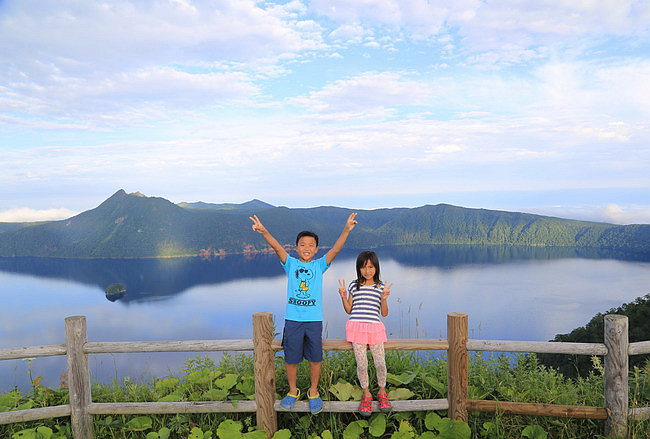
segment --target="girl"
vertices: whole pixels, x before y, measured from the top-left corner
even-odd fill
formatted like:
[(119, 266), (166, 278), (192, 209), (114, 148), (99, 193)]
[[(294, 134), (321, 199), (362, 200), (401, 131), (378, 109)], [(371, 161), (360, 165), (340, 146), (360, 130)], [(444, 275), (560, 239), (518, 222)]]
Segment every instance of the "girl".
[(385, 389), (387, 372), (384, 351), (384, 344), (387, 340), (385, 327), (380, 318), (380, 312), (383, 317), (388, 315), (387, 299), (390, 294), (392, 283), (386, 287), (380, 280), (380, 269), (377, 255), (372, 251), (365, 251), (359, 254), (356, 263), (357, 279), (351, 282), (346, 291), (345, 281), (339, 280), (339, 291), (344, 309), (351, 316), (346, 324), (346, 340), (352, 343), (357, 365), (357, 373), (363, 392), (359, 410), (363, 416), (370, 416), (372, 412), (372, 396), (369, 390), (368, 363), (365, 346), (369, 345), (377, 374), (379, 390), (377, 398), (381, 412), (387, 412), (392, 408)]

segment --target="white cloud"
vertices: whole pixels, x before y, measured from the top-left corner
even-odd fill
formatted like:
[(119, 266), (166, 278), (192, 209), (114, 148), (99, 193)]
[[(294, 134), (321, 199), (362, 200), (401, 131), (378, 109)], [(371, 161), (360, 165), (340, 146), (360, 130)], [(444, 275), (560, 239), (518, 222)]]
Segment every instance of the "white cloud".
[(65, 208), (51, 209), (43, 209), (43, 210), (28, 208), (16, 208), (3, 211), (0, 211), (0, 222), (24, 222), (47, 221), (60, 220), (69, 218), (79, 213)]
[(350, 79), (340, 80), (325, 86), (321, 90), (313, 92), (306, 96), (294, 99), (292, 103), (298, 104), (316, 112), (327, 113), (336, 113), (340, 112), (347, 113), (358, 111), (364, 114), (383, 108), (407, 105), (421, 105), (433, 96), (426, 83), (416, 81), (403, 76), (398, 73), (379, 73), (369, 72)]

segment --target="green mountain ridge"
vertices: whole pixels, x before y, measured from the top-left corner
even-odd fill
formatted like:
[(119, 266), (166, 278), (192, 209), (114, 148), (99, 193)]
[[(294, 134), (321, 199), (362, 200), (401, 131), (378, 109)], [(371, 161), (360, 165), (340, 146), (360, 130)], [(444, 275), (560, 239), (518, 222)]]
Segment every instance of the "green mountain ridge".
[(353, 211), (358, 212), (359, 225), (350, 236), (346, 245), (351, 248), (370, 248), (388, 245), (439, 244), (464, 244), (604, 248), (650, 255), (650, 225), (619, 226), (611, 224), (564, 219), (524, 213), (465, 208), (446, 204), (429, 205), (413, 208), (358, 210), (328, 206), (294, 209), (273, 206), (258, 200), (240, 204), (181, 203), (177, 205), (163, 198), (143, 196), (139, 193), (129, 194), (121, 189), (97, 207), (65, 220), (15, 226), (0, 227), (0, 257), (26, 256), (84, 258), (163, 257), (249, 252), (269, 249), (260, 235), (251, 230), (249, 216), (255, 213), (282, 244), (293, 245), (297, 231), (309, 229), (319, 234), (321, 247), (331, 246), (338, 236), (346, 218)]

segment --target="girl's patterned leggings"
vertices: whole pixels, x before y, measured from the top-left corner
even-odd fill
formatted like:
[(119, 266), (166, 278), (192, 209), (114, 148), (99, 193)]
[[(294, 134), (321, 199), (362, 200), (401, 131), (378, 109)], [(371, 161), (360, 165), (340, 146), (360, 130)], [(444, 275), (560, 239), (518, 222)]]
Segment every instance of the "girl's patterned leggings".
[[(368, 364), (368, 360), (366, 352), (366, 345), (352, 343), (357, 366), (357, 373), (361, 387), (365, 389), (369, 387)], [(369, 345), (377, 374), (377, 378), (379, 387), (386, 387), (386, 381), (387, 371), (385, 359), (384, 346), (382, 342), (381, 344)]]

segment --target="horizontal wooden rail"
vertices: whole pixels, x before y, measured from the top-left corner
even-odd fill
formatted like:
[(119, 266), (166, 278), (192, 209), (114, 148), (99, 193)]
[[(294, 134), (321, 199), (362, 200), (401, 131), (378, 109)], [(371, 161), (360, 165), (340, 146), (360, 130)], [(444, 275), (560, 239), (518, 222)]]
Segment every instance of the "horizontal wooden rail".
[(5, 424), (30, 421), (60, 417), (71, 416), (71, 410), (70, 405), (62, 405), (40, 408), (36, 408), (4, 412), (0, 412), (0, 424)]
[(650, 419), (650, 407), (645, 407), (641, 408), (630, 408), (628, 418), (635, 421), (641, 421), (645, 420)]
[(628, 354), (630, 355), (634, 355), (649, 354), (650, 352), (650, 341), (645, 341), (641, 342), (637, 342), (631, 343), (629, 345)]
[(532, 403), (510, 402), (487, 400), (467, 400), (468, 411), (494, 412), (523, 415), (574, 418), (597, 419), (603, 420), (608, 418), (608, 409), (600, 407), (564, 405), (537, 403)]
[(21, 359), (41, 357), (51, 356), (66, 355), (66, 344), (60, 344), (58, 345), (52, 345), (28, 347), (12, 348), (0, 349), (0, 360), (4, 360)]
[(199, 402), (148, 402), (126, 403), (91, 403), (88, 409), (89, 413), (95, 415), (118, 414), (165, 414), (188, 413), (216, 413), (239, 412), (254, 412), (258, 409), (255, 401), (238, 401), (234, 402), (226, 401), (201, 401)]
[(249, 339), (241, 340), (198, 340), (176, 341), (145, 341), (123, 342), (87, 342), (84, 346), (84, 353), (90, 353), (94, 354), (103, 353), (131, 353), (154, 352), (192, 352), (225, 351), (249, 351), (253, 350), (253, 341)]
[(522, 341), (494, 340), (479, 340), (469, 339), (467, 345), (468, 350), (475, 351), (508, 352), (524, 352), (547, 353), (587, 355), (607, 355), (607, 347), (601, 343), (584, 343), (562, 342), (544, 342)]

